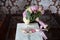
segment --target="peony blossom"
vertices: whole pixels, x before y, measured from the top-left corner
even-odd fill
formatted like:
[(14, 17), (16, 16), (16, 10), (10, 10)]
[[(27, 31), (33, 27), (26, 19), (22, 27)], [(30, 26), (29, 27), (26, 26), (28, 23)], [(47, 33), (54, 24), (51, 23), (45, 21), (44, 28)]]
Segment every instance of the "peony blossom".
[(38, 10), (39, 8), (39, 6), (35, 5), (36, 6), (32, 6), (30, 7), (32, 11)]

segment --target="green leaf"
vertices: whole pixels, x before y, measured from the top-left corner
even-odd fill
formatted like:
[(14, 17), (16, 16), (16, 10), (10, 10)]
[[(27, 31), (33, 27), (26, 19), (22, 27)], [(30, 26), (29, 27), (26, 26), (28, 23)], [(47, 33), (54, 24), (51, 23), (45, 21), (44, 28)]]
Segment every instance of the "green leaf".
[(31, 15), (30, 17), (31, 14), (28, 10), (26, 14), (26, 19), (30, 19)]
[(30, 13), (28, 10), (26, 14), (26, 19), (29, 19), (31, 23), (32, 22), (35, 21), (35, 20), (37, 17), (41, 17), (41, 12), (39, 11), (36, 13)]
[(39, 10), (37, 13), (38, 18), (39, 17), (41, 16), (41, 12)]

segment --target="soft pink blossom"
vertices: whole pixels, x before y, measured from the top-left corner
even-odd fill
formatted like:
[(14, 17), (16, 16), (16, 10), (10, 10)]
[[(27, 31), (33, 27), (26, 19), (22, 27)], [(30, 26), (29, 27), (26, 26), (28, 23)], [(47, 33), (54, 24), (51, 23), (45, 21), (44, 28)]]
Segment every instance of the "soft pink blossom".
[(35, 5), (36, 6), (32, 6), (30, 7), (32, 11), (40, 9), (39, 8), (39, 6)]
[(23, 13), (23, 17), (27, 17), (26, 16), (27, 11), (24, 11)]

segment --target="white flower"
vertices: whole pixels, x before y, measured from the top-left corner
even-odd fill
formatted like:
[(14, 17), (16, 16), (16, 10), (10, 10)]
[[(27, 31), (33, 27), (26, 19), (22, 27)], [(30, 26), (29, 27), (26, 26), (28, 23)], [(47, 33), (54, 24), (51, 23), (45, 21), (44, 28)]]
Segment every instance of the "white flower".
[(24, 16), (23, 20), (25, 24), (29, 24), (30, 22), (29, 18), (28, 21)]
[(32, 13), (32, 11), (30, 7), (25, 10), (28, 11), (31, 13)]

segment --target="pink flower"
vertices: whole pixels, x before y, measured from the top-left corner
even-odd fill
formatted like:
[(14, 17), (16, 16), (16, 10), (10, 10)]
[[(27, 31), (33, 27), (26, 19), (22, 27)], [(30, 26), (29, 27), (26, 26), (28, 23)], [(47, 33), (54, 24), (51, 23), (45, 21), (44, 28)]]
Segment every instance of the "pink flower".
[(23, 13), (23, 17), (27, 17), (26, 16), (27, 11), (24, 11)]
[[(32, 11), (37, 11), (39, 9), (39, 6), (36, 5), (35, 6), (31, 6), (29, 7), (30, 9), (27, 8), (28, 10), (30, 10), (30, 11), (32, 10)], [(23, 17), (26, 17), (27, 10), (26, 10), (23, 12)], [(32, 9), (30, 10), (30, 9)]]
[(32, 6), (30, 7), (32, 11), (38, 10), (39, 8), (39, 6), (35, 5), (36, 6)]
[(35, 29), (31, 29), (32, 33), (36, 32), (36, 30)]

